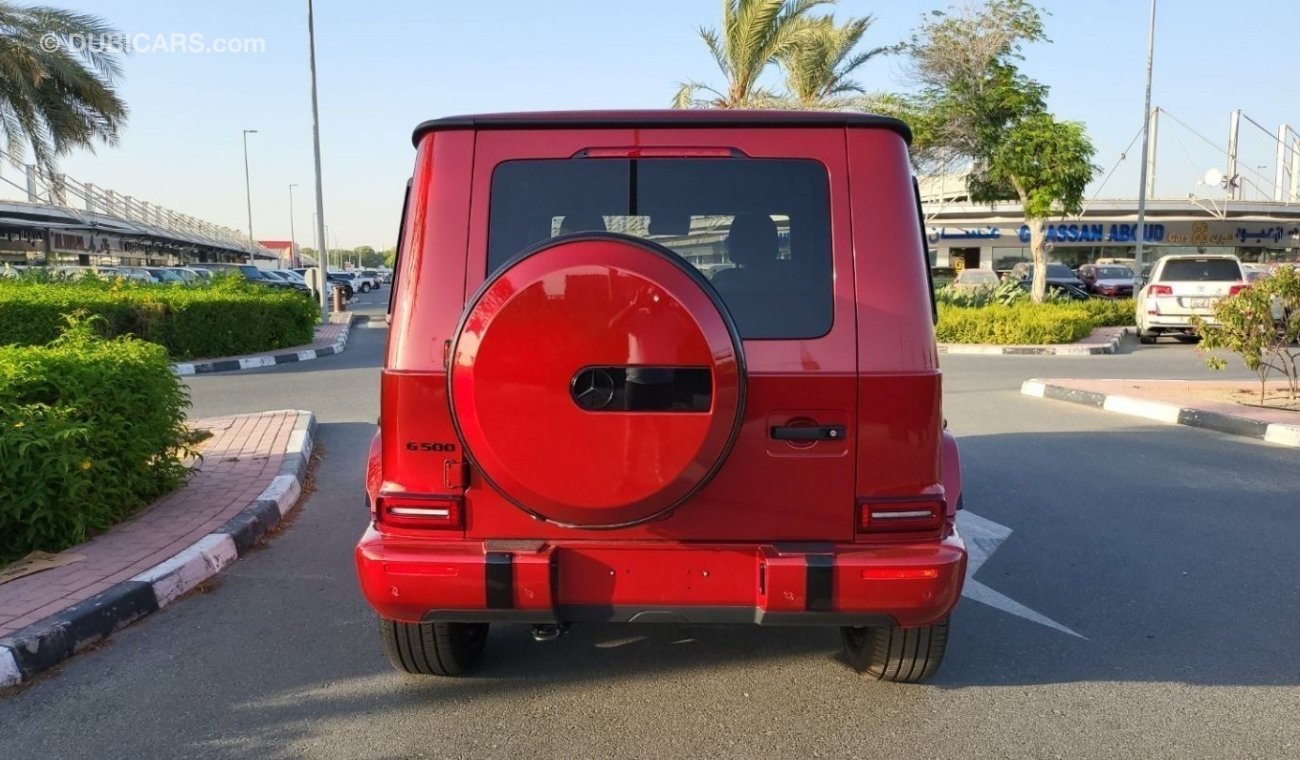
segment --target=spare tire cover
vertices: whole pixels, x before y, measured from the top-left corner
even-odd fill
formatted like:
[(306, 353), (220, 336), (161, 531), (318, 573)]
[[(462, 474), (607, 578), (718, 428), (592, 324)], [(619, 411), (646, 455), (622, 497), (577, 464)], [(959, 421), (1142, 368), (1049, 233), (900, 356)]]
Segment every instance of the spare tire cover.
[[(480, 288), (467, 307), (454, 338), (448, 381), (453, 421), (466, 452), (481, 475), (509, 501), (537, 517), (574, 527), (611, 528), (643, 522), (672, 510), (708, 482), (727, 456), (741, 424), (746, 387), (740, 338), (717, 293), (698, 271), (663, 246), (620, 234), (582, 233), (553, 239), (519, 255)], [(640, 366), (707, 369), (712, 380), (708, 408), (701, 411), (592, 409), (575, 384), (590, 382), (592, 369)]]

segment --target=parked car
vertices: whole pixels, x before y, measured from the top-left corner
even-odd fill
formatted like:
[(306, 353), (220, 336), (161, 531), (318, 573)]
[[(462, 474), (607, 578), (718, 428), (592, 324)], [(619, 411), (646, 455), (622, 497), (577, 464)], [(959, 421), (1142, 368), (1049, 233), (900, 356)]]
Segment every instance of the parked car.
[[(354, 298), (356, 291), (355, 285), (352, 278), (341, 273), (335, 272), (327, 272), (327, 279), (335, 288), (343, 290), (343, 296), (345, 301), (349, 301)], [(309, 270), (313, 270), (316, 268), (297, 268), (292, 271), (303, 277), (304, 284), (306, 284), (306, 274)]]
[(204, 279), (195, 271), (186, 267), (174, 266), (165, 268), (179, 278), (183, 283), (192, 285), (201, 283)]
[(966, 269), (959, 271), (951, 284), (953, 288), (960, 290), (972, 290), (984, 287), (996, 288), (1000, 281), (1000, 279), (995, 271), (990, 269)]
[(187, 280), (171, 269), (166, 267), (144, 267), (143, 269), (153, 277), (155, 282), (161, 283), (184, 284)]
[(304, 293), (310, 293), (310, 289), (303, 285), (289, 282), (266, 275), (263, 270), (252, 264), (222, 263), (211, 263), (205, 262), (203, 266), (214, 274), (235, 273), (256, 284), (281, 289), (288, 289)]
[(1136, 317), (1140, 343), (1155, 343), (1161, 335), (1170, 334), (1185, 340), (1195, 340), (1194, 316), (1212, 324), (1214, 319), (1214, 305), (1222, 298), (1236, 293), (1247, 286), (1245, 273), (1238, 258), (1230, 255), (1166, 255), (1155, 263), (1149, 279), (1139, 292), (1136, 301)]
[(348, 278), (357, 292), (363, 293), (367, 293), (379, 287), (378, 280), (364, 275), (359, 270), (349, 270), (333, 273)]
[(276, 274), (289, 281), (296, 282), (306, 285), (307, 284), (305, 278), (297, 272), (290, 269), (274, 269), (269, 271)]
[[(1086, 288), (1084, 284), (1067, 265), (1059, 263), (1048, 263), (1046, 270), (1046, 280), (1048, 284), (1066, 285), (1084, 292), (1086, 294)], [(1011, 276), (1024, 282), (1032, 282), (1034, 267), (1033, 263), (1023, 262), (1018, 262), (1011, 271)]]
[(1088, 293), (1110, 298), (1131, 298), (1134, 290), (1134, 275), (1131, 268), (1119, 265), (1084, 264), (1077, 271), (1077, 276), (1083, 283)]
[[(1051, 296), (1073, 300), (1087, 301), (1093, 297), (1080, 287), (1066, 283), (1048, 281), (1046, 285), (1046, 293)], [(1021, 280), (1020, 285), (1025, 292), (1032, 292), (1032, 280)]]
[[(530, 623), (538, 640), (556, 638), (573, 622), (707, 623), (839, 626), (848, 664), (879, 680), (920, 681), (938, 669), (966, 567), (966, 547), (953, 527), (962, 489), (956, 441), (944, 429), (923, 223), (909, 171), (907, 126), (896, 120), (861, 113), (682, 110), (471, 116), (428, 122), (416, 129), (416, 170), (399, 238), (418, 242), (397, 254), (410, 276), (391, 308), (379, 431), (370, 449), (366, 480), (372, 520), (355, 551), (361, 589), (381, 618), (380, 637), (394, 667), (412, 673), (459, 676), (482, 657), (490, 623)], [(731, 266), (707, 281), (684, 255), (721, 234)]]
[(104, 279), (111, 279), (118, 278), (141, 281), (152, 281), (147, 273), (138, 273), (132, 272), (127, 268), (108, 266), (59, 265), (47, 268), (51, 275), (71, 279), (78, 279), (88, 276), (97, 276)]
[(372, 282), (373, 288), (378, 289), (385, 283), (385, 281), (381, 272), (375, 269), (364, 269), (359, 271), (362, 277), (366, 278)]

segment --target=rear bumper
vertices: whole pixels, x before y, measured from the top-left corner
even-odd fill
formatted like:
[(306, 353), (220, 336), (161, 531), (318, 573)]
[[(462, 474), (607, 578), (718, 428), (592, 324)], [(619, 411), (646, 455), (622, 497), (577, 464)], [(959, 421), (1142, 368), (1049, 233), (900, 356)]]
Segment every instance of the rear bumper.
[(946, 617), (958, 600), (965, 574), (966, 549), (957, 534), (942, 541), (869, 547), (855, 544), (692, 544), (632, 542), (453, 541), (387, 536), (370, 528), (355, 550), (362, 593), (383, 618), (406, 621), (566, 623), (570, 622), (654, 622), (783, 625), (925, 625)]

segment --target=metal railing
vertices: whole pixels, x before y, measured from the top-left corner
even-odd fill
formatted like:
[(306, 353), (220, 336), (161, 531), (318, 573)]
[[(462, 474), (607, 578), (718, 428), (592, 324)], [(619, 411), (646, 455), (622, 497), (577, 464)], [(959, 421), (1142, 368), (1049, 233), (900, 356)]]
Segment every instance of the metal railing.
[(36, 165), (16, 162), (9, 153), (0, 149), (0, 163), (22, 168), (23, 179), (21, 183), (8, 179), (0, 169), (0, 188), (6, 185), (25, 195), (25, 200), (9, 200), (5, 202), (59, 209), (89, 227), (94, 227), (106, 219), (123, 222), (145, 234), (252, 254), (261, 257), (277, 258), (276, 254), (253, 241), (237, 229), (222, 226), (146, 201), (61, 174), (54, 178)]

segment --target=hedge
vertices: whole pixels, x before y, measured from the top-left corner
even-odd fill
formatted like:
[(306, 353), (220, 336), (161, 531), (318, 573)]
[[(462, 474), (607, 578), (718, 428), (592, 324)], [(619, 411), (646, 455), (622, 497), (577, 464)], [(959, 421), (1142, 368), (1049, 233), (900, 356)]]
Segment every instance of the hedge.
[(188, 453), (184, 413), (189, 404), (187, 392), (170, 370), (170, 360), (161, 346), (132, 338), (102, 339), (86, 321), (75, 325), (48, 347), (0, 347), (0, 566), (35, 549), (55, 551), (79, 544), (183, 483), (187, 470), (180, 457)]
[(118, 281), (110, 283), (91, 279), (73, 282), (44, 282), (18, 278), (0, 279), (0, 345), (44, 345), (56, 339), (63, 330), (65, 316), (80, 310), (103, 319), (99, 322), (107, 337), (130, 335), (162, 345), (173, 359), (208, 358), (258, 352), (311, 343), (320, 308), (309, 298), (295, 291), (272, 289), (227, 277), (205, 286), (155, 285)]
[(1033, 345), (1071, 343), (1087, 337), (1095, 327), (1133, 324), (1134, 318), (1132, 300), (1114, 300), (1094, 299), (1086, 302), (1033, 304), (1024, 300), (1010, 305), (993, 304), (981, 307), (962, 307), (939, 303), (939, 321), (936, 329), (938, 341), (947, 343), (1028, 344)]

